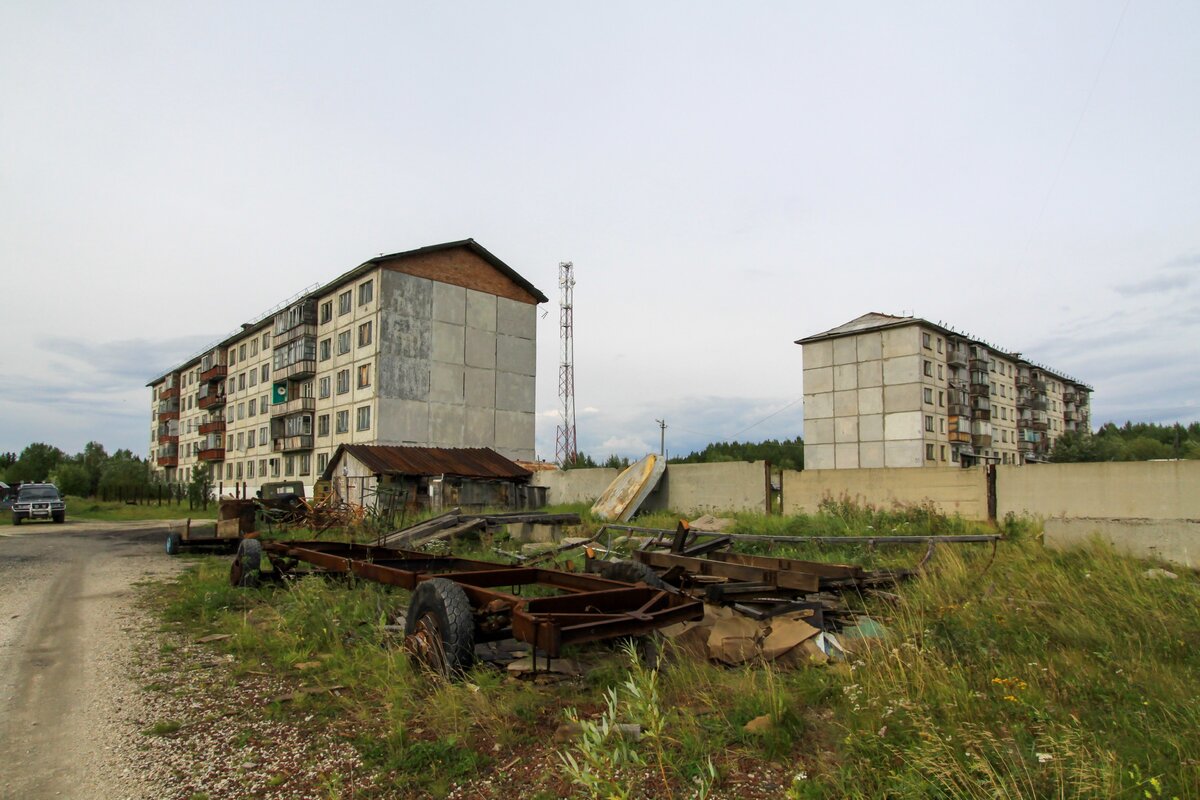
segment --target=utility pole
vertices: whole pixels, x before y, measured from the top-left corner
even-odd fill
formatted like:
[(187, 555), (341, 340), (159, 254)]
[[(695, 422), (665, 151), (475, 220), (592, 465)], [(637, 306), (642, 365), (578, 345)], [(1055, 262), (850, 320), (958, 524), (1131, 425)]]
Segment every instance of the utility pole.
[(667, 427), (665, 420), (658, 419), (654, 420), (659, 424), (660, 430), (660, 456), (665, 456), (665, 431)]

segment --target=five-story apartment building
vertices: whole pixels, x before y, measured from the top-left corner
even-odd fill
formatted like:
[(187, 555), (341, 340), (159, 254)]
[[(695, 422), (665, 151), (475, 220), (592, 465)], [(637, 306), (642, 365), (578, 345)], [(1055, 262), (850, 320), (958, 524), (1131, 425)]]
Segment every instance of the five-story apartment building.
[(188, 481), (199, 463), (209, 464), (214, 481), (256, 486), (265, 481), (294, 477), (311, 485), (339, 444), (393, 444), (447, 447), (490, 447), (515, 460), (534, 458), (534, 391), (536, 367), (536, 305), (548, 299), (525, 279), (471, 239), (374, 258), (322, 286), (302, 294), (152, 381), (152, 461), (169, 481)]

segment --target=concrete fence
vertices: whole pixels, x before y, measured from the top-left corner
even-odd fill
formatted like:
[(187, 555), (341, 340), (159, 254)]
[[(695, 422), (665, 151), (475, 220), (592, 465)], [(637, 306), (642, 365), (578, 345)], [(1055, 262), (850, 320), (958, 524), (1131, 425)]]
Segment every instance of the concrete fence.
[[(643, 506), (645, 510), (671, 510), (690, 515), (712, 512), (755, 511), (766, 514), (768, 481), (766, 461), (669, 465), (656, 492), (651, 495)], [(614, 469), (599, 468), (537, 472), (531, 483), (547, 487), (548, 502), (552, 504), (586, 502), (599, 497), (620, 472)]]
[(958, 514), (967, 519), (984, 520), (988, 518), (988, 481), (985, 468), (953, 468), (905, 469), (843, 469), (788, 471), (783, 474), (783, 514), (815, 513), (824, 498), (840, 499), (846, 497), (861, 505), (869, 504), (885, 508), (897, 504), (931, 504), (940, 511), (949, 515)]

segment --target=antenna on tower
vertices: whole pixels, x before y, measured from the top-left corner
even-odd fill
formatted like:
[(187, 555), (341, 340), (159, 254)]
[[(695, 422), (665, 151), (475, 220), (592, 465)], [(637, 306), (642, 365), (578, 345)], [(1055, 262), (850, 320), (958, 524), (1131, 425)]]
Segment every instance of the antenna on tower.
[(576, 463), (577, 455), (573, 351), (573, 288), (575, 284), (572, 262), (559, 262), (561, 356), (559, 374), (559, 390), (561, 422), (556, 432), (556, 463), (563, 468)]

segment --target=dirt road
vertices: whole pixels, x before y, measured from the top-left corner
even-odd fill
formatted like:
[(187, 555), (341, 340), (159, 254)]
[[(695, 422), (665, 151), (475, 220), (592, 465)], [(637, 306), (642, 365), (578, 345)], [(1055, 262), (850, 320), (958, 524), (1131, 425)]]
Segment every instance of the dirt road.
[(145, 634), (146, 621), (134, 606), (135, 582), (174, 575), (183, 565), (164, 555), (162, 523), (77, 523), (62, 525), (32, 524), (0, 529), (0, 766), (0, 798), (117, 798), (141, 796), (146, 789), (130, 771), (122, 752), (136, 739), (136, 711), (142, 693), (131, 677), (132, 641)]

